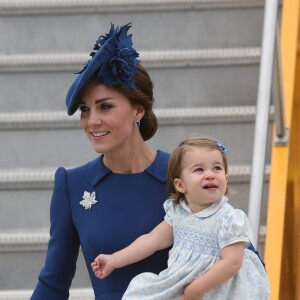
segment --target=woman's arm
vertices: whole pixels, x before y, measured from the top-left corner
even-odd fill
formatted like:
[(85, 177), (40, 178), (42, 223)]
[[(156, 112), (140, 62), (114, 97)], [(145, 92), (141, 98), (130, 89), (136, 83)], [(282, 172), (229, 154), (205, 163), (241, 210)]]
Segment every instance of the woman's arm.
[(50, 210), (50, 219), (51, 223), (50, 234), (50, 238), (46, 257), (45, 264), (39, 276), (39, 281), (30, 299), (33, 300), (49, 299), (62, 300), (67, 300), (69, 297), (69, 289), (75, 273), (77, 257), (79, 250), (79, 240), (76, 228), (73, 223), (68, 193), (67, 176), (66, 170), (63, 168), (59, 168), (55, 175), (55, 181)]
[(180, 300), (192, 300), (196, 299), (199, 300), (205, 293), (214, 288), (220, 285), (229, 279), (237, 273), (242, 265), (244, 252), (245, 242), (240, 242), (224, 247), (221, 251), (221, 259), (216, 264), (212, 266), (210, 270), (192, 282), (192, 283), (185, 287), (183, 295)]
[(98, 278), (102, 279), (109, 275), (114, 269), (123, 267), (141, 260), (151, 255), (155, 252), (169, 247), (173, 244), (173, 232), (172, 227), (165, 221), (163, 221), (153, 229), (150, 233), (143, 235), (138, 238), (132, 243), (127, 247), (110, 255), (101, 254), (95, 258), (95, 261), (91, 265), (95, 274)]

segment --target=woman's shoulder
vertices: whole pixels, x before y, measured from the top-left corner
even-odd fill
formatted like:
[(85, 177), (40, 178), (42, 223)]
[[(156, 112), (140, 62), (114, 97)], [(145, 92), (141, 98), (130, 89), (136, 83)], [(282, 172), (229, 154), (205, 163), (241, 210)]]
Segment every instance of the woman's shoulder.
[(71, 173), (69, 174), (76, 173), (80, 173), (87, 169), (94, 168), (98, 166), (102, 163), (102, 154), (94, 159), (81, 165), (69, 168), (66, 168), (67, 173)]
[(167, 160), (168, 161), (170, 157), (170, 153), (166, 152), (162, 150), (158, 149), (157, 151), (158, 157), (159, 158), (163, 160)]
[(79, 180), (88, 179), (92, 184), (97, 181), (103, 177), (108, 173), (111, 171), (107, 169), (102, 162), (102, 154), (99, 158), (99, 156), (91, 161), (88, 162), (82, 165), (70, 168), (60, 167), (58, 168), (56, 172), (56, 176), (63, 174), (67, 177), (69, 182), (73, 182), (75, 179), (76, 183)]
[(164, 168), (168, 166), (169, 159), (170, 157), (170, 153), (161, 150), (157, 150), (157, 154), (151, 166), (149, 167), (153, 166), (157, 167), (158, 166), (163, 166)]
[(167, 175), (168, 163), (170, 155), (169, 153), (159, 150), (157, 150), (157, 154), (153, 162), (149, 167), (145, 169), (145, 172), (152, 176), (161, 182), (165, 183), (167, 179)]

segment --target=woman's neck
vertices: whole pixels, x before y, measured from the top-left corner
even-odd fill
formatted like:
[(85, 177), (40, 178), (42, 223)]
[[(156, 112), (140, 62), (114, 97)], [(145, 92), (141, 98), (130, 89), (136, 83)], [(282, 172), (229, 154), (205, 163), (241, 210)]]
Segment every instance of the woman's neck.
[(116, 153), (105, 153), (104, 156), (103, 161), (106, 167), (114, 173), (126, 174), (139, 173), (144, 171), (148, 167), (149, 167), (154, 160), (156, 156), (156, 151), (155, 151), (144, 144), (139, 147), (130, 147), (130, 149), (119, 151)]

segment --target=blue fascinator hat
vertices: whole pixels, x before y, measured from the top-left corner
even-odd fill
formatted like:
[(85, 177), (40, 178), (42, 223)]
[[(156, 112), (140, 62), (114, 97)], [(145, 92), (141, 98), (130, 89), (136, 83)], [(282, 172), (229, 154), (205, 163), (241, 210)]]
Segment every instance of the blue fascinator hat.
[(121, 86), (134, 89), (136, 88), (134, 77), (138, 72), (137, 67), (139, 60), (136, 59), (139, 55), (133, 47), (132, 49), (132, 34), (128, 35), (128, 31), (131, 27), (131, 23), (119, 27), (112, 24), (109, 33), (99, 36), (90, 55), (92, 58), (87, 61), (70, 87), (66, 97), (67, 115), (73, 115), (78, 108), (78, 96), (81, 91), (93, 77), (97, 82), (102, 83), (108, 86)]

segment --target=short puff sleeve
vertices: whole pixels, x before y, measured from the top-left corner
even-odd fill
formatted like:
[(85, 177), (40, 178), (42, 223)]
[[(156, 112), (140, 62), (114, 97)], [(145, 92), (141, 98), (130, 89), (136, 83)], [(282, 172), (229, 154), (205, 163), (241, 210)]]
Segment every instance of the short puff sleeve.
[(234, 209), (234, 210), (229, 212), (224, 215), (218, 235), (218, 241), (221, 249), (229, 245), (240, 242), (245, 242), (245, 249), (250, 243), (248, 236), (248, 221), (247, 217), (244, 212), (238, 209)]
[(165, 211), (165, 215), (164, 220), (171, 226), (173, 226), (173, 219), (175, 211), (175, 206), (172, 200), (170, 199), (169, 199), (165, 201), (163, 205)]

